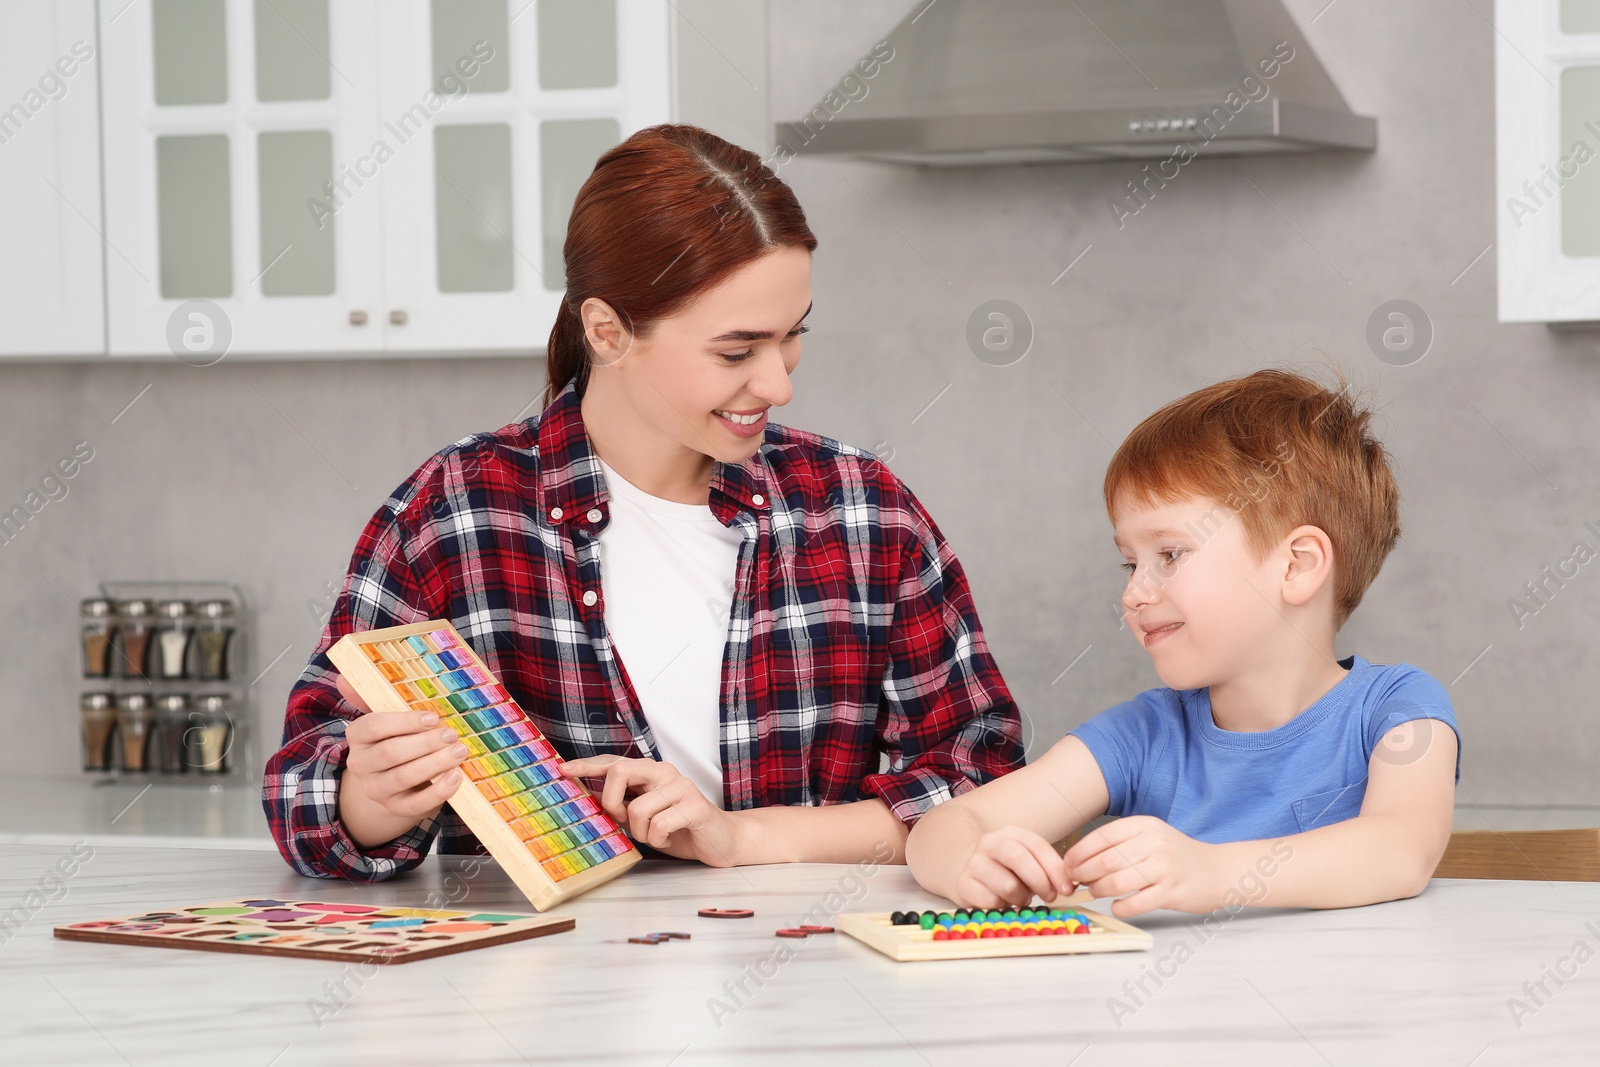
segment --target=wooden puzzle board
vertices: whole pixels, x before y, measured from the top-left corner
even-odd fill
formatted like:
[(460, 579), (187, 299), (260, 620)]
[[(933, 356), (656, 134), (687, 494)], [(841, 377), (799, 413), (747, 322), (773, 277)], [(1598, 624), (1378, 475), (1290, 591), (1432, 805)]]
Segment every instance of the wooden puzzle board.
[(403, 963), (572, 930), (576, 921), (569, 917), (329, 903), (299, 899), (241, 898), (167, 911), (152, 911), (114, 919), (75, 923), (54, 927), (54, 937), (69, 940), (281, 956), (348, 962)]
[(1092, 931), (1088, 934), (980, 938), (968, 940), (934, 940), (932, 931), (913, 925), (892, 926), (890, 913), (850, 913), (841, 915), (834, 921), (838, 929), (899, 962), (956, 959), (970, 959), (1147, 950), (1154, 944), (1151, 935), (1113, 917), (1081, 908), (1072, 908), (1090, 920)]

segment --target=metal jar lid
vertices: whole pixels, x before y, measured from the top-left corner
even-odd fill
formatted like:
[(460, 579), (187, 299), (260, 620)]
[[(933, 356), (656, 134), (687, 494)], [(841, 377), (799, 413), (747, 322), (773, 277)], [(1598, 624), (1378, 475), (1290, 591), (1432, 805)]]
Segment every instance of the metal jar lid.
[(118, 608), (119, 614), (128, 618), (141, 618), (149, 616), (152, 612), (152, 605), (149, 600), (141, 599), (120, 601)]
[(212, 619), (224, 618), (233, 615), (233, 605), (231, 601), (225, 600), (210, 600), (200, 602), (195, 605), (195, 611), (201, 618)]
[(232, 713), (232, 699), (230, 695), (225, 693), (207, 693), (196, 697), (196, 706), (201, 712), (228, 715)]
[(166, 600), (156, 603), (156, 612), (160, 617), (169, 619), (186, 618), (191, 614), (191, 604), (185, 600)]
[(158, 712), (165, 714), (182, 714), (188, 712), (189, 704), (187, 695), (183, 693), (170, 693), (158, 696), (155, 701)]
[(114, 613), (115, 609), (112, 601), (105, 598), (86, 598), (80, 604), (80, 615), (87, 619), (105, 619), (111, 617)]
[(109, 711), (114, 705), (114, 695), (106, 692), (91, 692), (82, 694), (80, 700), (80, 707), (82, 711)]
[(117, 698), (119, 709), (128, 712), (142, 712), (150, 710), (151, 700), (149, 696), (143, 693), (135, 692), (123, 694)]

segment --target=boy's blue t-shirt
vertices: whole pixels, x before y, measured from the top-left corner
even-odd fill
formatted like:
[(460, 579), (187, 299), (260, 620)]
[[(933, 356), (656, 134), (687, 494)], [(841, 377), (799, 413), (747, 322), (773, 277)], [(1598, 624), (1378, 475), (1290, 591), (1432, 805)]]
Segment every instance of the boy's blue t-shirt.
[[(1359, 814), (1373, 751), (1386, 732), (1410, 720), (1436, 719), (1458, 733), (1451, 702), (1442, 684), (1411, 665), (1375, 665), (1353, 656), (1339, 662), (1349, 673), (1313, 705), (1281, 727), (1260, 733), (1221, 730), (1213, 721), (1208, 690), (1153, 689), (1105, 711), (1068, 733), (1083, 740), (1100, 767), (1108, 790), (1110, 816), (1157, 816), (1191, 838), (1212, 843), (1279, 837), (1350, 819)], [(1395, 763), (1420, 757), (1428, 736), (1419, 729), (1412, 749), (1391, 753)]]

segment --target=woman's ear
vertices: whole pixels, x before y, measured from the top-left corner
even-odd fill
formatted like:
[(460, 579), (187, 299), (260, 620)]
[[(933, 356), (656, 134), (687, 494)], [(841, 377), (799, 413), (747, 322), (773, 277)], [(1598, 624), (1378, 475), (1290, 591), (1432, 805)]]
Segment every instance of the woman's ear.
[(608, 303), (598, 298), (591, 297), (584, 300), (579, 310), (580, 321), (585, 339), (593, 355), (595, 366), (612, 366), (619, 362), (631, 347), (632, 336), (623, 324), (621, 318)]
[(1285, 602), (1295, 606), (1301, 606), (1309, 602), (1332, 577), (1334, 562), (1331, 539), (1321, 528), (1311, 525), (1303, 525), (1292, 530), (1286, 537), (1284, 543), (1288, 558), (1283, 577), (1282, 595)]

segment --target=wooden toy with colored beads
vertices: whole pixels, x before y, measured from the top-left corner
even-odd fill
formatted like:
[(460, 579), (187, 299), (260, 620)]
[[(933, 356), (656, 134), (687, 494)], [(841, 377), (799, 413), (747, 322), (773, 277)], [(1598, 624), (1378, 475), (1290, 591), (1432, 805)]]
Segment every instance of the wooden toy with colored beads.
[(1046, 905), (1037, 908), (977, 909), (845, 914), (837, 920), (838, 929), (896, 960), (907, 961), (1140, 950), (1152, 947), (1151, 935), (1112, 917), (1075, 907)]
[(541, 911), (612, 879), (642, 859), (639, 852), (581, 784), (560, 774), (561, 760), (539, 729), (448, 622), (432, 621), (345, 635), (328, 650), (328, 657), (375, 712), (433, 711), (456, 732), (470, 754), (460, 767), (464, 777), (448, 802), (535, 907)]

